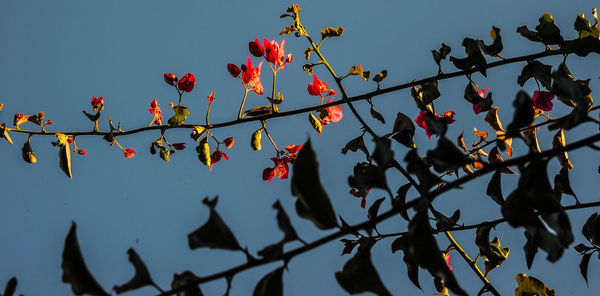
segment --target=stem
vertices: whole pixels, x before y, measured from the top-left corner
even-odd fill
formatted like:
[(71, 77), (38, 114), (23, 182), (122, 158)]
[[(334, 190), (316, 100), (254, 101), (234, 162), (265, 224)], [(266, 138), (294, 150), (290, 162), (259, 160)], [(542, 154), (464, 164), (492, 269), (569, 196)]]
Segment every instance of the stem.
[(272, 67), (270, 63), (269, 64), (269, 65), (271, 68), (273, 75), (273, 83), (272, 90), (271, 103), (272, 109), (274, 113), (278, 113), (278, 109), (277, 105), (272, 102), (275, 100), (276, 90), (276, 76), (277, 70), (276, 70)]
[(242, 119), (243, 107), (244, 107), (245, 101), (247, 97), (248, 92), (248, 88), (244, 83), (244, 93), (243, 97), (239, 110), (238, 117), (238, 121)]
[(280, 153), (280, 152), (277, 146), (274, 142), (274, 141), (268, 131), (266, 127), (266, 121), (262, 121), (263, 131), (264, 129), (265, 133), (273, 146), (277, 153), (278, 158)]
[(209, 102), (209, 104), (206, 114), (206, 120), (205, 118), (206, 123), (206, 127), (209, 127), (210, 126), (209, 121), (209, 116), (211, 108), (212, 103)]
[(501, 296), (500, 294), (493, 286), (490, 282), (481, 271), (476, 264), (468, 255), (456, 241), (453, 237), (449, 231), (445, 231), (444, 233), (454, 248), (463, 258), (477, 275), (482, 282), (483, 282), (485, 287), (493, 294), (497, 296)]

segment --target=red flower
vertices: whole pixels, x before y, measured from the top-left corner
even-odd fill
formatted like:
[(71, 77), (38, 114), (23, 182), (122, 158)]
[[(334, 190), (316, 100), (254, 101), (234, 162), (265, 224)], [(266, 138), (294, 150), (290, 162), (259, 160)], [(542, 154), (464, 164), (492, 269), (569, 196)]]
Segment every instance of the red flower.
[(223, 141), (227, 148), (228, 149), (232, 148), (234, 145), (235, 141), (232, 137), (228, 137), (230, 138), (227, 138)]
[[(421, 111), (419, 115), (415, 120), (415, 121), (419, 127), (424, 128), (427, 136), (431, 139), (432, 132), (427, 125), (425, 118), (425, 114), (429, 113), (427, 112), (429, 111)], [(448, 124), (455, 122), (454, 116), (455, 112), (451, 110), (446, 112), (441, 116), (439, 116), (436, 112), (434, 115), (436, 120), (444, 121)]]
[(293, 60), (293, 57), (289, 56), (289, 59), (286, 58), (284, 51), (285, 40), (283, 39), (279, 45), (275, 40), (271, 41), (264, 39), (264, 56), (267, 61), (280, 67), (284, 66), (287, 62), (287, 60)]
[(67, 137), (67, 143), (72, 144), (73, 143), (73, 139), (69, 137), (68, 139)]
[(338, 91), (332, 90), (334, 89), (329, 89), (328, 92), (327, 96), (332, 96), (338, 93), (336, 92)]
[(99, 111), (103, 110), (103, 108), (104, 102), (103, 97), (97, 97), (99, 98), (93, 97), (92, 96), (91, 105), (93, 106), (93, 110), (95, 111)]
[(274, 168), (275, 172), (280, 179), (286, 179), (288, 178), (289, 170), (288, 162), (292, 160), (288, 157), (283, 157), (281, 158), (270, 158), (275, 164)]
[(451, 257), (449, 253), (450, 252), (446, 252), (442, 254), (444, 255), (443, 256), (447, 266), (450, 269), (448, 270), (452, 270), (452, 268), (450, 264), (450, 261)]
[(164, 81), (168, 84), (174, 86), (176, 81), (178, 80), (177, 76), (175, 74), (171, 73), (164, 73)]
[(302, 144), (298, 145), (288, 145), (284, 148), (288, 151), (288, 155), (293, 158), (301, 148), (302, 146)]
[(179, 150), (183, 150), (187, 147), (185, 147), (185, 143), (173, 143), (172, 145), (174, 149)]
[(285, 60), (285, 64), (288, 64), (292, 62), (293, 60), (293, 56), (291, 53), (287, 55)]
[(229, 160), (229, 157), (223, 152), (219, 150), (217, 150), (211, 154), (211, 163), (209, 169), (211, 171), (213, 165), (221, 160), (221, 158), (223, 158), (227, 160)]
[(234, 64), (229, 63), (228, 62), (227, 69), (229, 73), (233, 78), (237, 78), (240, 75), (241, 71), (239, 67), (238, 66)]
[(162, 115), (162, 111), (157, 102), (155, 98), (151, 103), (151, 105), (148, 109), (150, 113), (154, 115), (152, 122), (159, 126), (162, 125), (162, 121), (164, 118)]
[[(332, 106), (325, 108), (325, 110), (327, 113), (327, 115), (320, 119), (321, 123), (324, 125), (326, 125), (332, 122), (338, 122), (343, 118), (343, 114), (341, 106), (338, 105)], [(330, 103), (334, 100), (332, 98), (326, 103)]]
[(366, 197), (369, 192), (371, 188), (369, 188), (357, 189), (353, 188), (348, 192), (352, 195), (356, 197), (361, 198), (361, 208), (363, 208), (363, 210), (366, 206)]
[(215, 97), (215, 93), (216, 92), (212, 91), (207, 98), (207, 99), (210, 105), (211, 104), (214, 102)]
[(551, 111), (553, 107), (553, 103), (551, 102), (554, 98), (554, 97), (550, 92), (544, 91), (540, 91), (542, 92), (535, 90), (537, 91), (534, 91), (532, 99), (533, 99), (534, 107), (541, 110), (546, 111)]
[(133, 158), (135, 153), (136, 153), (136, 150), (129, 148), (124, 148), (123, 151), (125, 157), (128, 158)]
[(265, 48), (261, 45), (257, 38), (253, 41), (249, 42), (249, 50), (252, 55), (256, 57), (260, 57), (263, 56), (265, 52)]
[[(473, 110), (475, 114), (478, 114), (482, 112), (481, 103), (482, 102), (474, 104), (473, 105)], [(477, 90), (477, 94), (482, 98), (485, 99), (485, 93), (490, 89), (488, 88), (481, 90)]]
[(257, 94), (262, 95), (264, 91), (263, 87), (260, 81), (261, 70), (263, 62), (261, 61), (257, 67), (253, 67), (251, 61), (250, 56), (248, 56), (248, 61), (247, 65), (242, 66), (243, 71), (242, 78), (242, 82), (249, 85)]
[(328, 91), (328, 87), (327, 84), (320, 80), (319, 80), (315, 74), (313, 74), (313, 83), (309, 83), (308, 86), (308, 93), (313, 96), (321, 96), (321, 93), (326, 92)]
[(196, 81), (195, 77), (193, 73), (186, 73), (178, 82), (178, 88), (183, 91), (187, 92), (191, 92), (193, 89), (196, 82)]
[(81, 149), (76, 149), (76, 152), (81, 155), (87, 155), (87, 152), (85, 150)]
[(275, 175), (275, 169), (271, 168), (265, 168), (263, 171), (262, 176), (263, 180), (269, 182), (272, 180)]

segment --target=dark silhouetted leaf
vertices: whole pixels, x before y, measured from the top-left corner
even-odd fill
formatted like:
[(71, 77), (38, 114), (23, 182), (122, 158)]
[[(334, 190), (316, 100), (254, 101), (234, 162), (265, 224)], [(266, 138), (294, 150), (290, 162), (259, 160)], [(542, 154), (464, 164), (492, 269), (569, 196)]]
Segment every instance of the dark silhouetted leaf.
[(419, 181), (422, 188), (427, 191), (433, 186), (441, 182), (440, 178), (432, 173), (429, 168), (424, 162), (417, 154), (416, 149), (412, 149), (405, 155), (404, 161), (407, 162), (406, 170), (410, 173), (416, 175)]
[(479, 247), (480, 254), (485, 260), (485, 277), (493, 269), (499, 266), (507, 259), (510, 249), (502, 247), (498, 238), (496, 236), (490, 243), (489, 238), (489, 232), (492, 226), (485, 226), (477, 228), (475, 244)]
[(63, 272), (62, 277), (62, 281), (71, 285), (71, 289), (75, 295), (89, 294), (92, 295), (108, 295), (98, 283), (88, 269), (84, 261), (78, 242), (76, 231), (76, 226), (75, 222), (72, 222), (71, 228), (65, 240), (62, 256), (62, 262), (61, 267)]
[(586, 281), (586, 285), (589, 285), (588, 280), (588, 276), (587, 278), (588, 272), (588, 267), (591, 256), (594, 253), (586, 253), (588, 254), (583, 254), (579, 265), (580, 270), (581, 274), (585, 280)]
[[(504, 161), (500, 153), (497, 148), (498, 147), (495, 147), (490, 150), (488, 157), (488, 161), (492, 164), (496, 163), (500, 163)], [(516, 172), (509, 167), (505, 167), (501, 169), (502, 172), (508, 174), (516, 174)]]
[(373, 107), (375, 106), (371, 106), (370, 111), (371, 116), (375, 119), (379, 121), (383, 124), (385, 124), (385, 119), (381, 113), (376, 109)]
[(448, 171), (454, 170), (462, 167), (470, 162), (469, 158), (464, 155), (450, 140), (445, 137), (440, 137), (438, 140), (438, 144), (436, 148), (427, 152), (427, 161), (432, 164), (436, 172), (442, 173)]
[(290, 221), (289, 217), (282, 206), (278, 199), (276, 200), (272, 207), (277, 210), (277, 216), (276, 216), (279, 229), (284, 232), (283, 242), (289, 242), (295, 240), (299, 240), (301, 241)]
[(257, 284), (253, 292), (252, 296), (283, 296), (283, 284), (282, 280), (284, 267), (280, 267), (264, 276)]
[(493, 43), (490, 45), (486, 45), (481, 42), (481, 48), (483, 52), (484, 53), (490, 56), (494, 57), (499, 55), (503, 48), (502, 39), (500, 33), (500, 29), (492, 25), (492, 29), (489, 34), (492, 39), (493, 39)]
[(359, 241), (358, 240), (354, 240), (343, 239), (339, 240), (344, 243), (344, 248), (341, 255), (350, 254), (352, 253), (352, 251), (357, 244), (358, 246)]
[(382, 70), (382, 71), (373, 76), (372, 80), (378, 83), (378, 84), (384, 80), (387, 76), (387, 70)]
[(451, 217), (448, 217), (439, 212), (432, 207), (430, 209), (434, 215), (434, 217), (436, 221), (436, 227), (438, 231), (442, 231), (457, 225), (457, 221), (459, 220), (460, 216), (460, 210), (458, 209), (455, 211)]
[(562, 193), (572, 195), (575, 199), (577, 204), (581, 204), (580, 203), (571, 186), (569, 178), (569, 172), (567, 167), (562, 167), (559, 173), (560, 174), (555, 175), (554, 182), (554, 190), (555, 190)]
[(91, 114), (85, 111), (82, 111), (84, 114), (90, 121), (95, 122), (98, 120), (99, 120), (101, 114), (100, 111), (97, 111), (96, 114)]
[(526, 243), (523, 248), (525, 254), (526, 262), (528, 269), (531, 269), (532, 264), (535, 257), (538, 251), (538, 248), (536, 244), (533, 240), (528, 239)]
[(489, 196), (498, 204), (501, 205), (504, 203), (504, 198), (502, 193), (501, 182), (501, 176), (502, 170), (496, 170), (487, 186), (486, 193)]
[(539, 36), (537, 32), (529, 30), (527, 26), (519, 26), (516, 31), (522, 36), (531, 41), (536, 42), (542, 42), (542, 40), (540, 36)]
[(374, 139), (375, 144), (375, 148), (373, 152), (373, 158), (378, 165), (383, 169), (387, 169), (393, 159), (393, 152), (391, 148), (391, 141), (386, 138), (380, 137)]
[(466, 146), (464, 139), (463, 131), (461, 131), (461, 132), (457, 138), (457, 145), (461, 148), (462, 148), (464, 152), (468, 152), (469, 150)]
[[(339, 215), (339, 216), (341, 223), (341, 229), (344, 230), (349, 229), (350, 227), (350, 225), (345, 221), (341, 215)], [(361, 234), (357, 231), (355, 230), (351, 232), (350, 233), (358, 237)]]
[(280, 242), (270, 245), (267, 246), (257, 252), (258, 256), (268, 259), (274, 259), (279, 257), (283, 252), (284, 243), (285, 242), (281, 241)]
[(441, 65), (441, 60), (445, 59), (447, 55), (451, 52), (451, 48), (447, 45), (443, 43), (442, 44), (439, 50), (431, 50), (432, 55), (435, 62), (438, 66), (438, 74), (442, 74)]
[(544, 15), (539, 18), (539, 24), (535, 28), (538, 34), (542, 41), (545, 45), (549, 45), (562, 44), (564, 40), (560, 33), (560, 29), (555, 25), (555, 21), (550, 13), (544, 13)]
[[(3, 296), (13, 296), (13, 295), (16, 290), (17, 282), (18, 284), (16, 277), (11, 277), (13, 278), (10, 278), (4, 290)], [(1, 103), (0, 106), (0, 110), (2, 106), (2, 104)]]
[(356, 294), (366, 292), (371, 292), (380, 296), (390, 296), (392, 295), (383, 284), (372, 262), (371, 257), (370, 250), (374, 242), (369, 238), (364, 238), (360, 240), (360, 245), (356, 254), (344, 264), (343, 270), (335, 273), (336, 280), (345, 291), (351, 294)]
[(393, 126), (393, 134), (392, 138), (408, 148), (416, 148), (414, 141), (413, 142), (413, 137), (415, 133), (415, 126), (412, 120), (401, 112), (398, 112)]
[(213, 249), (237, 250), (243, 250), (232, 232), (222, 219), (215, 209), (218, 201), (218, 195), (210, 201), (208, 197), (203, 198), (203, 203), (209, 208), (210, 212), (208, 220), (200, 227), (188, 235), (188, 244), (190, 249), (203, 248), (205, 247)]
[(6, 139), (9, 144), (12, 145), (13, 145), (13, 142), (6, 128), (4, 123), (3, 122), (0, 126), (0, 138), (2, 138)]
[(127, 252), (129, 260), (135, 269), (135, 274), (133, 278), (126, 283), (122, 285), (113, 287), (114, 291), (118, 294), (129, 291), (133, 290), (149, 285), (153, 286), (162, 293), (162, 290), (154, 283), (146, 266), (134, 249), (130, 248)]
[(522, 90), (518, 92), (516, 97), (512, 104), (515, 108), (515, 111), (513, 115), (513, 121), (508, 125), (507, 130), (507, 136), (510, 137), (516, 136), (519, 132), (520, 129), (528, 126), (533, 122), (534, 110), (533, 106), (533, 102), (530, 96)]
[(587, 246), (581, 243), (574, 247), (575, 250), (580, 253), (584, 253), (592, 249), (594, 248), (592, 248)]
[(355, 164), (353, 171), (354, 171), (354, 176), (349, 176), (348, 181), (350, 186), (355, 188), (362, 189), (369, 189), (373, 187), (380, 188), (390, 192), (387, 182), (385, 174), (385, 168), (372, 164), (364, 162)]
[(522, 87), (524, 86), (525, 82), (531, 78), (534, 78), (542, 84), (546, 88), (549, 90), (551, 89), (551, 80), (552, 82), (551, 70), (552, 66), (544, 64), (536, 60), (530, 62), (523, 68), (521, 73), (517, 79), (518, 84)]
[(173, 279), (171, 283), (171, 288), (175, 289), (183, 286), (187, 287), (183, 290), (177, 293), (176, 296), (203, 296), (202, 292), (198, 285), (189, 285), (195, 281), (199, 278), (190, 271), (185, 271), (180, 274), (175, 273), (173, 276)]
[(364, 152), (367, 159), (368, 161), (372, 160), (368, 150), (365, 145), (363, 137), (363, 135), (362, 135), (358, 137), (353, 139), (346, 144), (344, 148), (342, 148), (342, 154), (346, 154), (349, 150), (355, 152), (359, 150), (359, 149)]
[(405, 207), (406, 201), (406, 196), (408, 191), (412, 186), (411, 182), (398, 188), (397, 193), (397, 194), (394, 198), (392, 203), (394, 207), (404, 207), (399, 213), (405, 220), (410, 221), (410, 219), (408, 215), (407, 208)]
[[(367, 217), (368, 219), (372, 219), (376, 217), (377, 217), (381, 204), (385, 199), (385, 197), (382, 197), (382, 198), (375, 200), (368, 210)], [(376, 225), (373, 225), (372, 228), (368, 228), (367, 230), (370, 234), (371, 229), (374, 229), (377, 233), (377, 230)]]
[(456, 58), (451, 56), (449, 59), (453, 63), (456, 68), (463, 70), (469, 70), (473, 68), (478, 71), (483, 75), (487, 77), (486, 73), (487, 63), (480, 49), (477, 41), (471, 38), (465, 38), (462, 43), (462, 46), (465, 47), (465, 51), (468, 57), (462, 58)]
[(418, 273), (418, 267), (419, 267), (414, 258), (411, 258), (408, 252), (408, 244), (406, 236), (404, 234), (398, 238), (394, 240), (391, 246), (392, 252), (394, 253), (399, 250), (402, 250), (404, 254), (403, 259), (407, 268), (407, 273), (409, 278), (413, 284), (418, 288), (422, 290), (419, 282)]
[(333, 228), (337, 226), (336, 216), (328, 196), (320, 181), (317, 160), (309, 139), (302, 147), (297, 155), (297, 158), (293, 167), (293, 171), (291, 181), (291, 191), (293, 196), (298, 197), (295, 204), (298, 215), (313, 222), (318, 228), (323, 230)]
[[(561, 128), (554, 136), (552, 142), (553, 149), (555, 149), (562, 148), (566, 146), (566, 142), (564, 134), (564, 130)], [(570, 162), (569, 157), (567, 151), (565, 151), (556, 155), (556, 157), (563, 168), (572, 169), (573, 167), (572, 163)]]
[(583, 227), (582, 228), (582, 233), (586, 239), (587, 239), (591, 242), (596, 245), (600, 245), (600, 216), (598, 213), (594, 213), (587, 219)]

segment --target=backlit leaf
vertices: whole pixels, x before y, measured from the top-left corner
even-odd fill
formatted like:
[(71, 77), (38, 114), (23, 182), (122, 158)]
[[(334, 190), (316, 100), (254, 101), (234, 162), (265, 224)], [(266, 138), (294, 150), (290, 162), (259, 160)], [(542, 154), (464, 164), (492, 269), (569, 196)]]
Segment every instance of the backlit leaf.
[(246, 116), (254, 117), (261, 116), (265, 115), (270, 114), (273, 112), (273, 109), (271, 105), (267, 105), (269, 106), (263, 106), (257, 107), (247, 110), (243, 113), (242, 118)]
[[(491, 149), (488, 156), (488, 160), (491, 164), (504, 162), (503, 158), (502, 157), (497, 148), (498, 147), (495, 147)], [(516, 172), (509, 167), (505, 167), (501, 169), (503, 173), (510, 174), (516, 174)]]
[(37, 162), (37, 158), (36, 158), (31, 146), (30, 142), (30, 138), (25, 142), (21, 150), (23, 160), (29, 163), (33, 164)]
[(371, 106), (370, 111), (371, 116), (375, 119), (379, 121), (383, 124), (385, 124), (385, 119), (381, 113), (376, 109), (373, 107), (375, 106)]
[(176, 106), (171, 103), (170, 105), (175, 113), (175, 115), (168, 120), (168, 125), (171, 126), (179, 126), (183, 124), (187, 117), (190, 113), (187, 107), (183, 106)]
[(309, 118), (308, 116), (309, 122), (313, 128), (317, 133), (321, 134), (322, 130), (322, 123), (314, 116), (312, 112), (309, 112)]
[(488, 111), (486, 115), (485, 120), (490, 126), (490, 127), (496, 131), (500, 131), (504, 132), (504, 130), (501, 122), (498, 115), (498, 107), (494, 107)]
[(531, 295), (548, 296), (554, 296), (556, 295), (554, 291), (546, 286), (543, 282), (536, 278), (531, 276), (527, 276), (526, 274), (516, 274), (515, 276), (518, 286), (515, 290), (515, 296), (527, 296)]
[[(561, 128), (554, 136), (552, 141), (552, 145), (553, 149), (555, 149), (565, 147), (566, 143), (564, 134), (564, 130)], [(570, 170), (574, 167), (573, 166), (569, 159), (569, 157), (567, 151), (564, 151), (564, 152), (557, 154), (556, 158), (558, 159), (562, 167), (565, 167)]]
[(323, 40), (324, 39), (330, 37), (338, 37), (343, 35), (344, 29), (343, 27), (333, 28), (335, 27), (329, 27), (322, 29), (321, 32), (320, 31)]
[(5, 127), (5, 125), (3, 122), (0, 126), (0, 138), (2, 138), (6, 139), (9, 144), (12, 145), (13, 145), (13, 142), (8, 132)]

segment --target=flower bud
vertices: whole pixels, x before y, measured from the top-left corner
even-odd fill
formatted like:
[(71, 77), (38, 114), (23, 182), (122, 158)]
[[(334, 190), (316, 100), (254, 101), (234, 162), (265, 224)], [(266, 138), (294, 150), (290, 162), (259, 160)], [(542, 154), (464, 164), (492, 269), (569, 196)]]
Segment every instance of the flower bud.
[(171, 85), (175, 85), (175, 83), (178, 79), (178, 78), (175, 74), (171, 73), (164, 73), (164, 80), (167, 84)]
[(240, 68), (237, 65), (229, 63), (227, 66), (227, 69), (230, 75), (234, 78), (240, 77), (239, 76), (241, 72)]
[(191, 92), (193, 89), (195, 85), (196, 81), (195, 77), (193, 73), (186, 73), (178, 82), (178, 88), (183, 91), (187, 92)]
[(249, 50), (252, 55), (256, 57), (260, 57), (264, 55), (265, 50), (264, 48), (256, 38), (255, 41), (249, 42)]
[(227, 148), (227, 149), (231, 149), (234, 145), (235, 141), (233, 138), (234, 137), (231, 137), (227, 138), (223, 141)]

